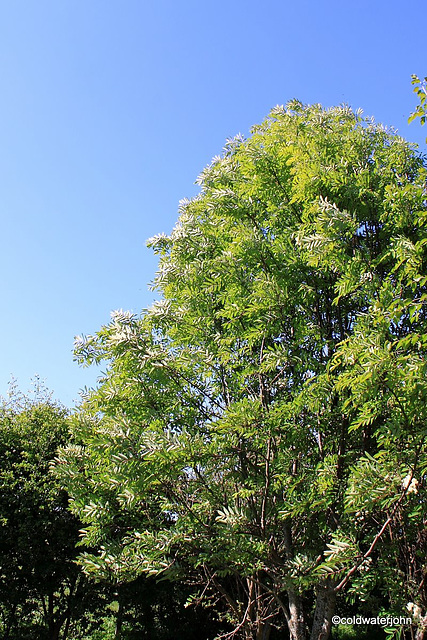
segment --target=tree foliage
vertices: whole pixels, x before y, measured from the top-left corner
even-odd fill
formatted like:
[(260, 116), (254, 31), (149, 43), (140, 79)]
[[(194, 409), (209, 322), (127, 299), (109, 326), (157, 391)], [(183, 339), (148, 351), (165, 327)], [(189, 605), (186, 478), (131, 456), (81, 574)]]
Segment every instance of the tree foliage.
[(67, 495), (49, 472), (49, 467), (58, 447), (69, 442), (67, 412), (38, 390), (33, 400), (14, 390), (9, 402), (4, 402), (0, 410), (0, 593), (1, 630), (3, 638), (48, 638), (52, 640), (66, 636), (75, 609), (79, 607), (87, 580), (74, 564), (78, 522), (69, 512)]
[(247, 138), (233, 138), (199, 177), (200, 195), (181, 204), (179, 221), (169, 237), (161, 233), (148, 243), (160, 257), (154, 285), (162, 297), (139, 317), (119, 310), (96, 335), (79, 340), (75, 352), (82, 363), (107, 361), (108, 368), (97, 389), (88, 394), (74, 426), (75, 444), (62, 450), (56, 471), (72, 496), (72, 510), (84, 521), (82, 564), (87, 573), (123, 582), (144, 574), (185, 581), (194, 585), (193, 603), (223, 601), (235, 637), (265, 639), (286, 627), (292, 640), (319, 639), (329, 636), (332, 613), (346, 601), (367, 600), (382, 590), (382, 611), (404, 613), (408, 601), (427, 607), (423, 563), (425, 517), (426, 331), (426, 170), (422, 156), (401, 137), (346, 107), (327, 109), (295, 102), (275, 109)]
[(54, 402), (40, 381), (36, 379), (33, 393), (24, 394), (12, 383), (8, 399), (4, 399), (0, 409), (0, 633), (2, 640), (72, 640), (130, 640), (156, 637), (160, 640), (170, 640), (181, 637), (199, 639), (201, 628), (212, 635), (221, 628), (213, 621), (208, 620), (204, 611), (195, 616), (183, 606), (190, 592), (176, 584), (157, 586), (154, 579), (141, 578), (125, 585), (89, 580), (75, 562), (77, 555), (78, 532), (83, 524), (68, 511), (68, 497), (50, 471), (52, 461), (59, 447), (70, 443), (69, 413)]
[(412, 75), (412, 84), (414, 87), (413, 91), (418, 98), (419, 102), (415, 111), (409, 116), (408, 122), (410, 123), (417, 118), (419, 118), (422, 125), (426, 124), (427, 118), (427, 77), (425, 77), (423, 81), (416, 75)]

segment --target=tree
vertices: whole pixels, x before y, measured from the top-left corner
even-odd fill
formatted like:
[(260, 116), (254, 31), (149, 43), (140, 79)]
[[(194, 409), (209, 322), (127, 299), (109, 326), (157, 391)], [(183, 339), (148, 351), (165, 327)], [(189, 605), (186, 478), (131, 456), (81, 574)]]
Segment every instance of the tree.
[(422, 82), (419, 77), (415, 75), (412, 75), (412, 84), (414, 87), (413, 92), (418, 96), (419, 102), (415, 111), (409, 116), (408, 122), (410, 123), (417, 118), (419, 118), (422, 125), (426, 124), (427, 118), (427, 78), (426, 76)]
[(222, 628), (203, 611), (195, 618), (183, 605), (190, 594), (188, 589), (177, 584), (157, 585), (154, 578), (143, 577), (128, 584), (120, 585), (104, 581), (96, 583), (86, 577), (76, 563), (78, 532), (82, 525), (67, 509), (68, 497), (49, 470), (59, 445), (70, 445), (69, 416), (66, 410), (53, 402), (51, 396), (36, 378), (35, 393), (24, 395), (13, 382), (8, 400), (3, 401), (0, 412), (0, 635), (5, 640), (47, 639), (129, 640), (155, 637), (160, 640), (174, 640), (178, 637), (198, 640), (203, 632), (212, 636)]
[(78, 552), (75, 548), (81, 523), (68, 511), (68, 497), (48, 469), (59, 445), (63, 446), (69, 442), (68, 412), (53, 401), (37, 379), (34, 397), (22, 394), (14, 384), (8, 401), (4, 400), (0, 408), (0, 624), (1, 636), (4, 640), (34, 638), (56, 640), (69, 638), (74, 623), (97, 602), (97, 588), (88, 584), (88, 580), (74, 561)]
[[(425, 471), (426, 230), (425, 167), (415, 148), (393, 133), (345, 107), (326, 109), (294, 102), (275, 109), (247, 140), (237, 136), (199, 177), (200, 195), (181, 204), (179, 221), (169, 238), (162, 234), (148, 242), (161, 257), (154, 285), (163, 297), (139, 318), (121, 310), (95, 335), (80, 340), (75, 351), (81, 362), (106, 361), (109, 367), (98, 388), (87, 395), (73, 433), (80, 446), (64, 448), (58, 459), (58, 474), (72, 497), (72, 509), (85, 523), (82, 542), (98, 552), (84, 552), (80, 560), (87, 572), (124, 581), (145, 573), (194, 584), (194, 602), (222, 599), (234, 629), (227, 637), (265, 640), (286, 627), (292, 640), (320, 640), (329, 637), (334, 608), (344, 606), (344, 598), (369, 599), (382, 588), (381, 613), (402, 613), (410, 598), (426, 605), (423, 561), (411, 553), (422, 540), (426, 517), (423, 492)], [(395, 570), (397, 557), (401, 570), (384, 589), (381, 581)]]

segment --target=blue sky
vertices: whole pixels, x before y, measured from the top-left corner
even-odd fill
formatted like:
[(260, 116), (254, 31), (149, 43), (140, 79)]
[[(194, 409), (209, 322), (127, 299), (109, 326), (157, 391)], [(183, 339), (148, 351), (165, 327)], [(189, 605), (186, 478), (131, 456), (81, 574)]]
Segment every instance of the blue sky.
[(73, 362), (72, 349), (75, 334), (93, 333), (109, 320), (110, 310), (121, 308), (139, 312), (154, 299), (147, 286), (154, 276), (156, 262), (144, 241), (157, 232), (170, 232), (176, 220), (178, 201), (197, 192), (194, 182), (201, 170), (221, 149), (226, 139), (240, 132), (248, 135), (250, 126), (262, 120), (273, 106), (295, 99), (330, 106), (344, 102), (399, 130), (401, 135), (423, 146), (427, 133), (417, 123), (407, 126), (407, 118), (417, 103), (410, 82), (410, 74), (427, 75), (424, 1), (372, 0), (352, 3), (341, 0), (289, 2), (285, 0), (252, 1), (134, 0), (6, 0), (0, 1), (0, 161), (1, 271), (0, 394), (5, 394), (12, 374), (25, 391), (33, 375), (39, 374), (58, 399), (71, 407), (82, 387), (94, 385), (98, 372), (80, 368)]

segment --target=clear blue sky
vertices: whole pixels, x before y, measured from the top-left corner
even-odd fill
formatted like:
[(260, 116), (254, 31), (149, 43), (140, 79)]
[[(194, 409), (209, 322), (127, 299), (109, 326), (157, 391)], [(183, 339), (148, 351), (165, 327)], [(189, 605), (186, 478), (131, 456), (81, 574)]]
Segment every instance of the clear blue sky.
[(158, 232), (170, 232), (176, 220), (178, 200), (196, 194), (195, 178), (212, 157), (220, 152), (227, 137), (248, 132), (251, 125), (262, 120), (273, 106), (293, 98), (330, 106), (344, 102), (399, 130), (401, 135), (422, 144), (427, 134), (416, 122), (408, 128), (406, 119), (417, 103), (410, 84), (410, 74), (427, 75), (424, 0), (408, 1), (405, 6), (400, 0), (323, 1), (183, 0), (108, 0), (3, 0), (0, 4), (0, 159), (1, 273), (0, 394), (5, 394), (12, 373), (24, 390), (37, 372), (60, 400), (70, 407), (83, 386), (94, 384), (97, 372), (78, 368), (71, 357), (74, 335), (94, 332), (109, 320), (110, 311), (121, 307), (138, 312), (153, 300), (146, 284), (153, 278), (156, 263), (144, 240)]

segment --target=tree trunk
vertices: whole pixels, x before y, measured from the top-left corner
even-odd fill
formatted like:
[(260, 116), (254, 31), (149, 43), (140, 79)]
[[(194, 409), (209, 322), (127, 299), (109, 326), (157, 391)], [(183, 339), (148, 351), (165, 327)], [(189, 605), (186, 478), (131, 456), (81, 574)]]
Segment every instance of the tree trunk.
[(267, 622), (268, 623), (261, 623), (258, 627), (256, 635), (256, 640), (269, 640), (271, 631), (271, 624)]
[(334, 589), (334, 585), (328, 578), (324, 583), (319, 586), (317, 593), (316, 605), (312, 628), (310, 638), (310, 640), (328, 640), (330, 633), (332, 616), (335, 608), (336, 596)]
[(119, 593), (118, 602), (118, 610), (116, 616), (116, 621), (115, 634), (114, 639), (117, 640), (121, 640), (122, 634), (123, 612), (123, 606), (121, 602), (120, 594)]
[(69, 611), (67, 611), (67, 615), (66, 619), (65, 626), (62, 636), (62, 640), (67, 640), (70, 626), (71, 618), (71, 612)]
[(304, 619), (304, 615), (300, 596), (295, 591), (291, 589), (288, 590), (289, 606), (289, 615), (288, 624), (290, 635), (290, 640), (306, 640), (306, 629)]
[(427, 616), (425, 616), (425, 617), (421, 619), (419, 627), (416, 634), (416, 640), (427, 640)]

